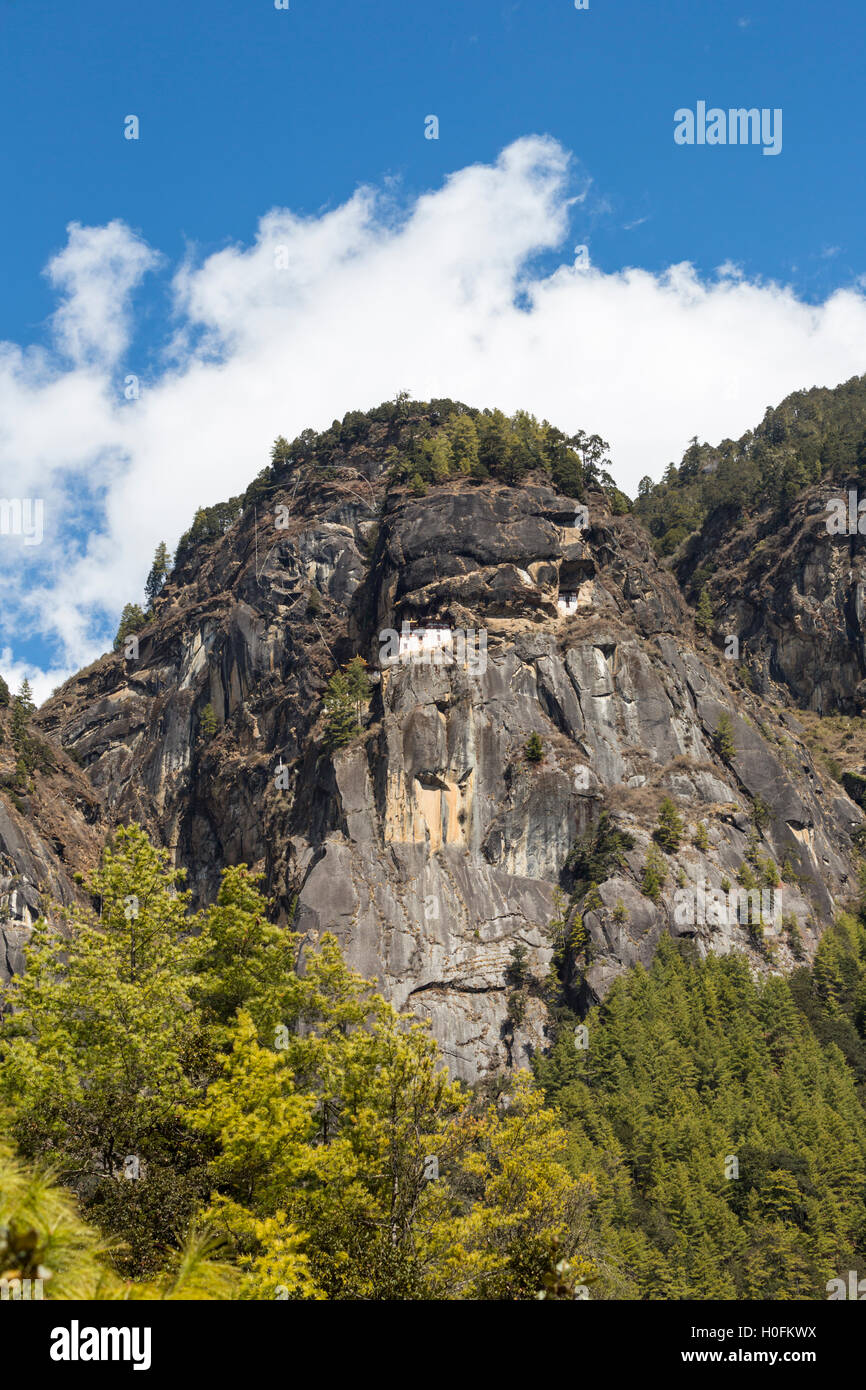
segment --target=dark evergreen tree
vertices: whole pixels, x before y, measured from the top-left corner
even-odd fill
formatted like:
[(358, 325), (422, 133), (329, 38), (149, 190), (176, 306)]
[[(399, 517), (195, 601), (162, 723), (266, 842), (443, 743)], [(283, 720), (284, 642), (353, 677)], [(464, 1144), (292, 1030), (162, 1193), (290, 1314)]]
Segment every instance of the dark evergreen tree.
[(148, 605), (152, 605), (164, 586), (170, 570), (169, 553), (164, 542), (160, 542), (156, 549), (152, 565), (145, 584), (145, 592)]

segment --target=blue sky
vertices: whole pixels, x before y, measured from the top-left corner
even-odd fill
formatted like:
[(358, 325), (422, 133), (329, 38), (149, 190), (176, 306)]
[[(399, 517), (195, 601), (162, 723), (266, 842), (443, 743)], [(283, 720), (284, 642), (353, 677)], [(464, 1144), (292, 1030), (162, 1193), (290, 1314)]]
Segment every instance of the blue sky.
[[(692, 434), (737, 434), (788, 390), (863, 372), (864, 201), (863, 8), (854, 4), (646, 3), (594, 0), (581, 12), (570, 1), (352, 4), (296, 0), (283, 12), (269, 0), (150, 0), (140, 7), (101, 0), (0, 0), (0, 179), (7, 215), (0, 220), (0, 336), (16, 359), (0, 383), (0, 496), (45, 496), (45, 542), (36, 548), (0, 536), (3, 608), (0, 667), (14, 678), (30, 665), (44, 688), (107, 646), (121, 602), (137, 596), (155, 543), (175, 543), (194, 505), (239, 490), (265, 462), (268, 439), (372, 403), (404, 386), (421, 396), (447, 391), (478, 404), (524, 405), (569, 427), (597, 429), (612, 441), (615, 471), (631, 493), (643, 472), (657, 476)], [(697, 104), (783, 109), (783, 152), (768, 158), (756, 147), (677, 147), (673, 111)], [(389, 312), (352, 322), (360, 292), (344, 258), (365, 262), (363, 285), (380, 281)], [(208, 401), (229, 398), (239, 427), (230, 447), (201, 434)], [(276, 238), (291, 249), (293, 270), (271, 293), (260, 274)], [(139, 416), (116, 396), (128, 372), (142, 380)], [(574, 279), (574, 245), (588, 245), (593, 274)], [(288, 209), (295, 219), (262, 230), (271, 209)], [(140, 139), (122, 138), (126, 115), (139, 116)], [(351, 202), (359, 187), (369, 187), (376, 211)], [(424, 139), (426, 115), (439, 117), (439, 140)], [(397, 307), (420, 292), (412, 321)], [(452, 292), (450, 320), (434, 308)], [(312, 347), (327, 322), (331, 346)], [(478, 169), (498, 170), (496, 191)], [(666, 376), (646, 387), (657, 360)], [(548, 376), (531, 376), (540, 353)], [(523, 153), (497, 166), (509, 146)], [(469, 346), (484, 337), (484, 359)]]

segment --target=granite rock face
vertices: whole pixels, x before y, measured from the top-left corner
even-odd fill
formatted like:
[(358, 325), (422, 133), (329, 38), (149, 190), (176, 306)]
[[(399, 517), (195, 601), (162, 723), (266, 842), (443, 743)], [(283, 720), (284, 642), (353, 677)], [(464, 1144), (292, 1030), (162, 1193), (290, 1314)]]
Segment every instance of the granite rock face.
[[(732, 511), (718, 511), (688, 544), (676, 571), (687, 592), (696, 569), (711, 570), (710, 586), (719, 633), (735, 635), (758, 690), (823, 715), (837, 713), (859, 715), (866, 711), (866, 537), (858, 532), (855, 501), (852, 534), (847, 533), (849, 521), (848, 487), (829, 482), (807, 489), (784, 511), (772, 509), (747, 519)], [(845, 529), (840, 534), (830, 529), (842, 511)]]
[(8, 711), (0, 711), (0, 912), (0, 983), (24, 967), (23, 951), (30, 938), (33, 922), (41, 915), (53, 916), (58, 908), (70, 905), (83, 893), (71, 876), (77, 870), (84, 872), (95, 867), (107, 826), (100, 804), (83, 772), (52, 741), (40, 740), (41, 768), (26, 790), (15, 776), (15, 760)]
[[(39, 713), (38, 726), (80, 760), (106, 823), (137, 819), (185, 865), (198, 902), (213, 897), (223, 866), (243, 861), (261, 870), (278, 908), (311, 941), (335, 931), (353, 965), (379, 982), (394, 1003), (428, 1018), (455, 1074), (470, 1080), (502, 1067), (523, 1065), (547, 1040), (544, 989), (564, 894), (570, 893), (569, 850), (606, 810), (635, 841), (583, 914), (585, 952), (572, 966), (571, 988), (581, 1004), (604, 996), (618, 973), (635, 961), (649, 961), (662, 931), (690, 937), (699, 951), (747, 949), (759, 970), (788, 968), (793, 960), (787, 936), (777, 934), (773, 960), (740, 923), (684, 922), (674, 894), (734, 883), (747, 858), (755, 797), (770, 809), (759, 851), (783, 869), (782, 908), (799, 926), (807, 954), (853, 884), (850, 836), (863, 814), (838, 788), (825, 784), (779, 701), (732, 689), (728, 663), (696, 634), (674, 577), (660, 567), (637, 520), (612, 516), (601, 493), (588, 497), (589, 524), (581, 529), (575, 503), (544, 486), (446, 484), (416, 498), (372, 468), (351, 477), (292, 479), (240, 515), (222, 537), (202, 543), (170, 580), (132, 657), (108, 655), (65, 685)], [(373, 675), (373, 695), (355, 742), (331, 755), (322, 746), (322, 697), (329, 673), (359, 652)], [(466, 659), (456, 664), (380, 664), (381, 634), (405, 622), (473, 635)], [(661, 799), (672, 797), (688, 826), (657, 903), (641, 891), (641, 879)], [(526, 948), (531, 983), (520, 1019), (509, 1013), (510, 963), (518, 942)], [(735, 751), (722, 758), (716, 737), (723, 714), (730, 718)], [(200, 715), (208, 703), (218, 716), (215, 736), (203, 736)], [(523, 749), (533, 732), (543, 741), (542, 761), (530, 763)], [(692, 844), (699, 821), (706, 827), (708, 849)]]

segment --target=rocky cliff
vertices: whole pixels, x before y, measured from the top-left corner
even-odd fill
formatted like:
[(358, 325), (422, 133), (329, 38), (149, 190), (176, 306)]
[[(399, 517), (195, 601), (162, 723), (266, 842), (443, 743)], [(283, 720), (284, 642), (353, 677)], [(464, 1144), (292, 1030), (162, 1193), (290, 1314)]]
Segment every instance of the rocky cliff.
[[(547, 1040), (550, 1025), (543, 982), (564, 929), (569, 948), (557, 956), (563, 987), (575, 1008), (602, 996), (625, 966), (650, 959), (661, 932), (691, 937), (698, 951), (746, 949), (759, 970), (790, 968), (798, 949), (796, 922), (806, 954), (853, 885), (852, 841), (863, 814), (814, 764), (792, 713), (768, 690), (748, 690), (718, 650), (698, 636), (676, 581), (654, 556), (647, 533), (632, 515), (613, 515), (609, 489), (585, 492), (585, 513), (537, 472), (515, 484), (450, 478), (425, 493), (393, 480), (391, 427), (374, 425), (336, 468), (284, 465), (225, 514), (218, 534), (187, 544), (131, 655), (111, 654), (70, 681), (39, 711), (38, 728), (80, 762), (104, 823), (136, 819), (173, 850), (201, 902), (213, 896), (223, 865), (243, 861), (262, 870), (280, 915), (311, 939), (334, 930), (353, 965), (380, 982), (394, 1002), (427, 1017), (456, 1074), (469, 1079), (526, 1059)], [(777, 865), (788, 928), (769, 942), (739, 922), (683, 921), (675, 894), (691, 888), (729, 890), (749, 858)], [(373, 691), (354, 741), (333, 753), (322, 745), (322, 699), (329, 674), (360, 652), (372, 673)], [(380, 663), (381, 633), (406, 623), (472, 634), (468, 658), (453, 664)], [(590, 834), (602, 815), (631, 838), (630, 848), (607, 862), (595, 893), (577, 892), (572, 846)], [(673, 799), (688, 827), (655, 900), (641, 886), (662, 797)], [(530, 978), (519, 1011), (512, 1008), (514, 947), (523, 944)], [(540, 762), (524, 755), (531, 734), (541, 739)], [(91, 851), (85, 834), (71, 856), (70, 864)], [(215, 733), (201, 719), (208, 704), (216, 714)]]
[(32, 773), (20, 767), (8, 707), (0, 710), (0, 982), (23, 968), (23, 949), (37, 916), (69, 905), (82, 896), (82, 888), (72, 877), (95, 867), (108, 827), (99, 800), (84, 773), (55, 741), (42, 736), (31, 740)]
[[(757, 689), (822, 715), (836, 713), (861, 716), (866, 710), (866, 542), (859, 532), (855, 501), (852, 534), (848, 534), (848, 483), (830, 480), (808, 488), (785, 507), (765, 507), (748, 516), (724, 507), (710, 517), (676, 566), (685, 591), (696, 599), (694, 573), (708, 575), (718, 633), (735, 635)], [(844, 530), (833, 531), (839, 509), (844, 509)], [(857, 493), (856, 478), (849, 485)]]

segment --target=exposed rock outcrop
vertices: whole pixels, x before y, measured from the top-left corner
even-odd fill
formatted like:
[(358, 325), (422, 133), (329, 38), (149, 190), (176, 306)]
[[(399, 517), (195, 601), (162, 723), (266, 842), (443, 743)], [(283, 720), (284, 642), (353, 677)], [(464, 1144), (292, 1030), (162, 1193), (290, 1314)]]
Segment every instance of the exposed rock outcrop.
[[(839, 789), (826, 786), (783, 708), (728, 686), (729, 665), (694, 633), (688, 609), (635, 518), (612, 515), (602, 493), (588, 496), (589, 526), (581, 530), (575, 502), (542, 485), (448, 483), (419, 498), (386, 482), (379, 460), (366, 458), (347, 476), (290, 475), (247, 507), (222, 538), (202, 543), (174, 573), (131, 659), (111, 654), (66, 684), (39, 713), (39, 727), (76, 753), (109, 820), (138, 820), (173, 850), (200, 902), (213, 896), (223, 865), (243, 861), (261, 869), (280, 912), (310, 938), (336, 931), (352, 964), (380, 981), (394, 1002), (428, 1016), (455, 1073), (470, 1079), (504, 1065), (519, 1065), (546, 1042), (547, 1015), (541, 987), (553, 954), (552, 921), (563, 914), (558, 892), (570, 890), (568, 851), (606, 808), (635, 841), (582, 916), (586, 945), (571, 964), (570, 988), (583, 1002), (603, 996), (619, 970), (650, 959), (662, 930), (692, 936), (698, 950), (748, 949), (760, 970), (791, 965), (789, 942), (778, 937), (775, 966), (745, 926), (677, 923), (673, 893), (687, 884), (734, 881), (749, 853), (754, 798), (770, 809), (759, 848), (782, 869), (784, 911), (798, 921), (807, 952), (852, 882), (851, 833), (863, 814)], [(378, 670), (379, 633), (407, 620), (486, 634), (486, 659), (447, 666), (408, 664)], [(321, 700), (329, 672), (359, 651), (376, 674), (363, 730), (351, 745), (331, 755), (321, 747)], [(689, 827), (657, 903), (641, 891), (640, 880), (661, 798), (674, 799)], [(509, 1012), (509, 963), (518, 942), (525, 946), (532, 980), (520, 1018)], [(730, 717), (734, 751), (717, 752), (722, 715)], [(523, 748), (533, 732), (542, 739), (543, 760), (530, 764)], [(217, 714), (217, 733), (205, 738), (200, 715), (208, 703)], [(556, 599), (563, 590), (576, 595), (575, 613), (563, 617)], [(692, 844), (698, 821), (707, 826), (707, 849)]]
[(85, 775), (52, 740), (38, 739), (39, 772), (26, 780), (18, 773), (8, 710), (0, 711), (0, 917), (0, 982), (23, 969), (23, 949), (30, 937), (32, 923), (42, 914), (51, 914), (53, 907), (71, 904), (82, 892), (71, 876), (76, 871), (84, 872), (96, 866), (107, 828), (98, 799)]
[(829, 482), (807, 489), (785, 510), (767, 509), (750, 518), (733, 511), (719, 510), (689, 543), (676, 571), (686, 590), (696, 600), (693, 574), (709, 575), (718, 633), (735, 635), (758, 689), (823, 715), (832, 713), (861, 714), (866, 710), (866, 536), (854, 534), (834, 534), (827, 526), (835, 514), (826, 505), (833, 498), (847, 509), (847, 487)]

